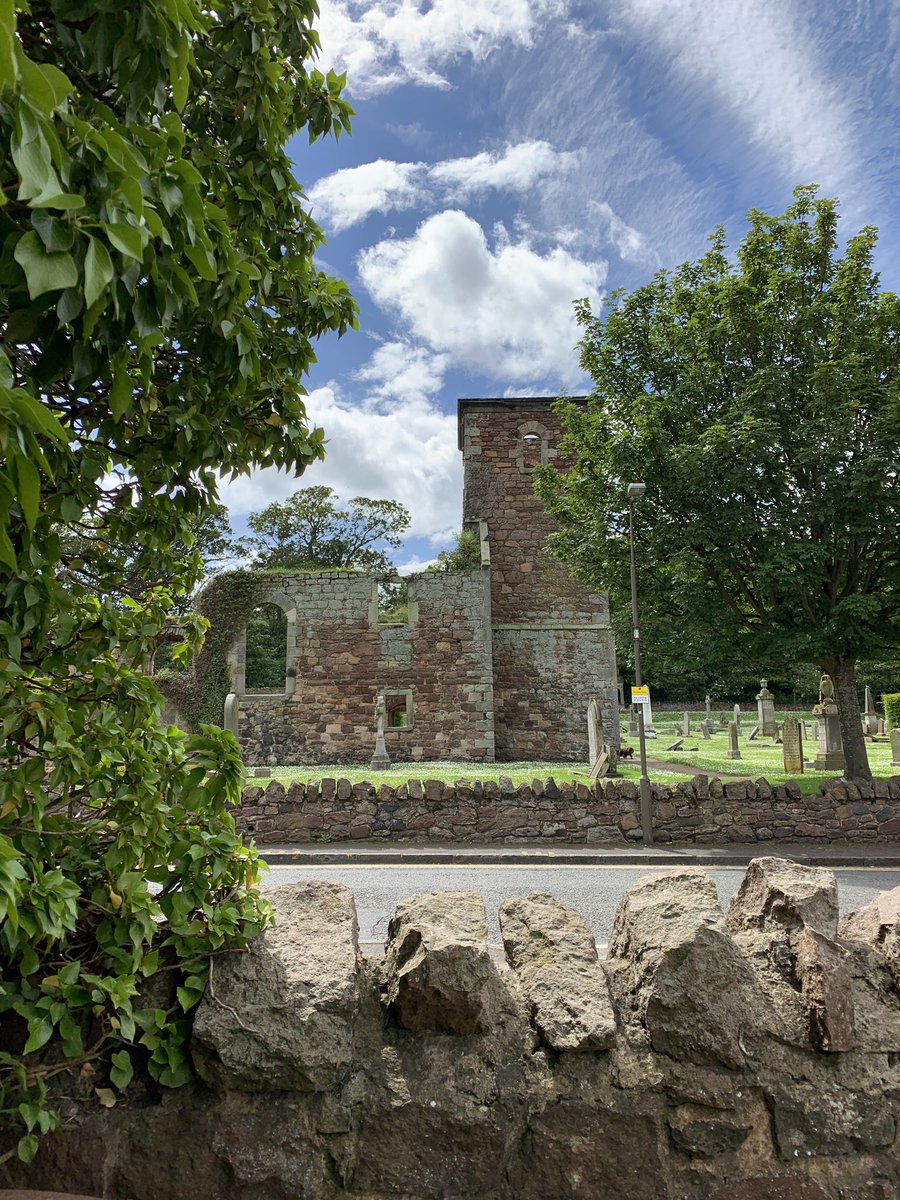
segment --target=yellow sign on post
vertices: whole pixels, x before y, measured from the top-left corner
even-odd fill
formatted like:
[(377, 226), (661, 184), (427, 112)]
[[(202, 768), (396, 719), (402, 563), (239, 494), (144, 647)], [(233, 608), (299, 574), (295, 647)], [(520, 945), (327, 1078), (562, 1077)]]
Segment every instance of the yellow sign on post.
[(649, 685), (642, 685), (640, 686), (633, 686), (631, 689), (632, 704), (641, 703), (649, 699)]

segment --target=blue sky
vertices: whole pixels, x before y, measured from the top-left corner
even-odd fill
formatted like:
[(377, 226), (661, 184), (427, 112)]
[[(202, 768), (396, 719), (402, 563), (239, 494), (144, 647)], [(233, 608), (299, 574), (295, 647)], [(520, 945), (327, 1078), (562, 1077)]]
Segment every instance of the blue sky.
[(572, 300), (638, 286), (658, 268), (699, 256), (714, 225), (724, 224), (734, 247), (748, 207), (783, 212), (797, 184), (815, 182), (842, 202), (844, 236), (869, 223), (879, 227), (882, 286), (898, 287), (898, 97), (900, 93), (900, 6), (885, 0), (593, 0), (320, 0), (321, 66), (348, 71), (347, 95), (357, 110), (352, 137), (288, 147), (311, 208), (328, 239), (319, 261), (348, 282), (361, 307), (360, 332), (321, 340), (309, 384), (309, 417), (326, 429), (328, 457), (297, 480), (266, 471), (223, 488), (236, 528), (253, 511), (301, 486), (329, 484), (344, 498), (358, 494), (402, 500), (412, 513), (411, 535), (396, 561), (411, 570), (431, 560), (460, 524), (462, 474), (454, 421), (457, 397), (573, 393), (590, 387), (579, 371)]

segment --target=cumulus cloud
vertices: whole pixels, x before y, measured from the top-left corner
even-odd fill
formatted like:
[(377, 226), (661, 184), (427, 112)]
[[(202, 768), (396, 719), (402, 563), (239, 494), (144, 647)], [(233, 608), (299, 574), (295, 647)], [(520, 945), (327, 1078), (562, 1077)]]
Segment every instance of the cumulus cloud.
[(568, 0), (436, 0), (427, 4), (414, 0), (323, 0), (318, 24), (324, 60), (347, 73), (351, 92), (360, 95), (382, 92), (408, 82), (439, 88), (450, 86), (444, 72), (453, 61), (468, 55), (479, 62), (504, 44), (532, 47), (537, 33), (550, 19), (564, 15), (569, 7)]
[(442, 385), (448, 362), (447, 355), (432, 353), (425, 348), (402, 341), (388, 341), (378, 346), (368, 363), (356, 371), (355, 378), (371, 384), (369, 395), (378, 401), (393, 400), (413, 401), (423, 399), (438, 392)]
[(557, 175), (573, 168), (579, 160), (578, 152), (558, 152), (547, 141), (534, 140), (507, 147), (502, 154), (485, 152), (469, 157), (458, 158), (440, 163), (431, 168), (430, 175), (433, 182), (445, 186), (453, 195), (466, 196), (475, 192), (493, 189), (522, 190), (532, 187), (542, 177)]
[(530, 140), (496, 151), (430, 164), (419, 162), (404, 163), (381, 159), (355, 167), (340, 170), (316, 182), (307, 192), (317, 220), (331, 231), (338, 233), (363, 220), (373, 213), (424, 206), (446, 197), (460, 198), (490, 190), (522, 191), (535, 187), (540, 181), (559, 176), (572, 169), (579, 159), (577, 152), (558, 152), (546, 141)]
[(421, 183), (424, 172), (421, 164), (396, 162), (381, 159), (358, 166), (340, 170), (319, 180), (308, 192), (308, 198), (317, 221), (337, 233), (364, 219), (374, 212), (408, 209), (420, 201), (422, 194)]
[(411, 238), (383, 241), (363, 252), (357, 260), (361, 278), (376, 303), (397, 315), (411, 336), (455, 365), (476, 369), (509, 383), (550, 376), (565, 386), (581, 380), (575, 348), (578, 337), (572, 306), (573, 299), (585, 296), (598, 304), (607, 264), (583, 261), (558, 245), (541, 255), (525, 240), (500, 242), (492, 249), (480, 224), (459, 210), (446, 210), (424, 221)]
[(462, 491), (462, 461), (457, 446), (456, 415), (441, 413), (426, 397), (412, 398), (376, 409), (342, 393), (334, 383), (311, 391), (306, 402), (310, 421), (325, 428), (327, 437), (326, 460), (313, 464), (300, 479), (269, 468), (221, 485), (221, 497), (234, 517), (241, 517), (272, 502), (284, 500), (302, 486), (330, 485), (343, 501), (360, 494), (374, 499), (394, 499), (404, 503), (411, 513), (410, 537), (425, 537), (437, 543), (447, 540), (448, 532), (460, 528)]

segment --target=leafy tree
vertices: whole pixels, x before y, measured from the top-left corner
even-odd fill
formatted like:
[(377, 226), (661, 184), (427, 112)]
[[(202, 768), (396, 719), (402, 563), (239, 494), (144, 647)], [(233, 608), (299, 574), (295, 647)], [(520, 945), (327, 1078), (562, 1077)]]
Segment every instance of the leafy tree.
[(390, 571), (391, 563), (382, 545), (397, 549), (410, 522), (409, 511), (399, 502), (355, 497), (341, 509), (332, 488), (320, 485), (301, 489), (284, 502), (274, 502), (262, 510), (250, 515), (248, 523), (253, 535), (241, 540), (242, 552), (252, 557), (254, 568), (299, 570), (348, 568), (375, 571)]
[[(186, 561), (194, 559), (199, 565), (200, 577), (204, 578), (218, 570), (236, 554), (235, 540), (226, 505), (211, 501), (206, 510), (189, 521), (189, 538), (180, 537), (171, 544), (166, 560), (149, 564), (140, 541), (114, 545), (108, 540), (111, 531), (102, 518), (95, 530), (85, 522), (60, 529), (61, 551), (61, 569), (69, 580), (76, 579), (88, 589), (101, 595), (122, 598), (126, 596), (138, 601), (155, 589), (165, 587), (176, 590)], [(185, 611), (190, 599), (184, 594), (174, 600), (176, 609)], [(153, 576), (135, 571), (136, 562), (141, 562), (142, 571), (155, 567)], [(170, 574), (174, 563), (175, 575)]]
[(480, 568), (481, 564), (481, 553), (478, 535), (472, 530), (463, 529), (456, 535), (454, 544), (450, 550), (440, 550), (435, 563), (427, 569), (432, 572), (468, 571)]
[[(0, 719), (0, 1009), (5, 1039), (0, 1052), (0, 1108), (25, 1124), (17, 1153), (27, 1161), (54, 1120), (46, 1106), (47, 1092), (69, 1059), (76, 1067), (110, 1049), (109, 1083), (124, 1088), (138, 1064), (167, 1086), (188, 1078), (186, 1014), (203, 990), (210, 953), (259, 929), (268, 912), (255, 890), (257, 852), (242, 846), (226, 807), (240, 800), (241, 764), (234, 738), (208, 726), (191, 738), (159, 724), (161, 697), (145, 671), (176, 597), (194, 587), (200, 556), (182, 554), (214, 507), (218, 475), (274, 465), (297, 471), (322, 455), (322, 430), (307, 427), (300, 379), (313, 358), (312, 338), (355, 324), (355, 307), (344, 285), (314, 269), (311, 258), (323, 235), (306, 213), (283, 146), (302, 127), (312, 139), (347, 127), (350, 109), (340, 97), (343, 79), (309, 69), (317, 47), (314, 0), (181, 0), (176, 4), (88, 4), (73, 0), (0, 1)], [(71, 536), (87, 536), (95, 548), (91, 588), (68, 556)], [(173, 986), (168, 1007), (140, 1000), (141, 989), (164, 967)], [(141, 583), (139, 599), (122, 592), (120, 548), (128, 548), (128, 571)], [(188, 619), (182, 658), (198, 643), (202, 622)]]
[(763, 662), (814, 662), (833, 677), (849, 775), (870, 775), (859, 717), (855, 667), (858, 658), (895, 657), (900, 633), (900, 495), (896, 454), (900, 439), (900, 303), (895, 295), (881, 291), (872, 263), (877, 231), (865, 227), (839, 252), (836, 202), (805, 186), (783, 217), (750, 211), (749, 231), (731, 261), (721, 228), (700, 260), (660, 274), (630, 295), (616, 294), (600, 316), (582, 301), (576, 307), (582, 329), (581, 362), (596, 386), (586, 406), (564, 405), (571, 465), (561, 473), (539, 471), (539, 492), (562, 527), (554, 546), (586, 582), (626, 591), (628, 564), (626, 485), (643, 479), (648, 491), (637, 507), (635, 539), (644, 604), (652, 578), (652, 604), (672, 603), (688, 638), (704, 638), (719, 659), (733, 642)]

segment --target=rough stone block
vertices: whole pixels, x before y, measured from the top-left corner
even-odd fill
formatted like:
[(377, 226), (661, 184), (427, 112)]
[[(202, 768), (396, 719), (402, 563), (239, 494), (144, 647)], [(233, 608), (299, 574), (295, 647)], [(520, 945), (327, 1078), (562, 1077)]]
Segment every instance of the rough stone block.
[(738, 1069), (747, 1061), (741, 1031), (768, 1026), (768, 1015), (749, 967), (725, 928), (714, 884), (700, 869), (682, 869), (644, 878), (626, 892), (617, 910), (609, 942), (608, 957), (619, 960), (612, 976), (614, 998), (620, 1011), (631, 1009), (647, 1031), (653, 1048), (679, 1061), (715, 1063)]
[(832, 938), (836, 934), (838, 917), (837, 889), (833, 873), (827, 869), (804, 866), (781, 858), (763, 857), (751, 861), (740, 887), (729, 906), (727, 922), (731, 931), (798, 932), (805, 926)]
[(606, 977), (598, 958), (594, 939), (581, 915), (546, 893), (533, 892), (526, 898), (516, 898), (505, 901), (500, 908), (500, 925), (507, 961), (520, 977), (529, 1000), (532, 1019), (544, 1044), (554, 1050), (584, 1051), (609, 1049), (615, 1042), (616, 1022)]
[(497, 1021), (508, 1000), (487, 944), (487, 928), (482, 897), (478, 891), (442, 891), (415, 896), (400, 903), (390, 922), (384, 963), (385, 1001), (391, 1007), (400, 1025), (413, 1032), (433, 1031), (462, 1035), (485, 1032)]
[(867, 905), (842, 918), (839, 925), (839, 933), (841, 938), (865, 943), (874, 949), (889, 971), (899, 992), (900, 990), (900, 887), (881, 893)]
[(818, 1049), (831, 1052), (852, 1050), (856, 1044), (851, 955), (834, 941), (812, 929), (806, 928), (798, 935), (796, 951), (796, 967), (807, 1009), (811, 1044)]
[(343, 1076), (352, 1058), (354, 1022), (357, 1012), (358, 923), (351, 890), (336, 883), (309, 881), (271, 889), (270, 896), (276, 904), (277, 922), (243, 952), (213, 957), (207, 990), (196, 1012), (191, 1049), (198, 1072), (211, 1087), (241, 1091), (328, 1090)]

